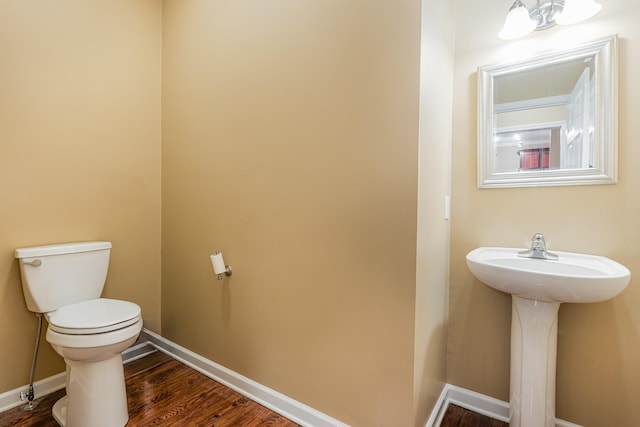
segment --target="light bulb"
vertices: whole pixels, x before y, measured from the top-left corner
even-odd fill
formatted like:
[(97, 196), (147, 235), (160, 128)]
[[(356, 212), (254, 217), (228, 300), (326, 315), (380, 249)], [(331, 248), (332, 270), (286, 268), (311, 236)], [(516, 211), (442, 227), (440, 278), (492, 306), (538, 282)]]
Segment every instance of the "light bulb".
[(510, 40), (525, 36), (533, 31), (536, 27), (536, 22), (530, 18), (528, 9), (526, 7), (520, 0), (515, 0), (507, 15), (503, 29), (498, 33), (498, 37), (503, 40)]
[(568, 25), (580, 22), (588, 19), (600, 12), (602, 6), (593, 0), (565, 0), (564, 6), (561, 12), (557, 13), (555, 17), (555, 22), (560, 25)]

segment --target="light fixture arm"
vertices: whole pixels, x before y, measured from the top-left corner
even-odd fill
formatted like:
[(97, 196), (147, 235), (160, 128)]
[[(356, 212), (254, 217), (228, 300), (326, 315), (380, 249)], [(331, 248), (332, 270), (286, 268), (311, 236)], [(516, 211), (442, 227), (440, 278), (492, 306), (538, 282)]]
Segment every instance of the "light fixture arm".
[(563, 11), (564, 4), (564, 0), (552, 0), (544, 2), (537, 0), (537, 7), (530, 10), (530, 15), (533, 20), (536, 21), (536, 31), (543, 30), (554, 27), (556, 24), (555, 19), (556, 15)]
[[(519, 38), (524, 36), (533, 31), (544, 30), (553, 27), (558, 24), (563, 25), (567, 25), (583, 21), (592, 17), (600, 11), (601, 6), (593, 0), (537, 0), (534, 8), (528, 10), (522, 0), (514, 0), (505, 20), (505, 24), (498, 37), (504, 40)], [(526, 10), (528, 13), (528, 20), (525, 13)]]

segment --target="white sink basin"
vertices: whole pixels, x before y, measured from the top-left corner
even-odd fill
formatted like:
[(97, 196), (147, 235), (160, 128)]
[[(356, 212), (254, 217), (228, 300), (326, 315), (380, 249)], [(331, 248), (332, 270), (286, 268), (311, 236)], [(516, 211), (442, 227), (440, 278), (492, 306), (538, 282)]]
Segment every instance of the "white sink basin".
[(524, 298), (541, 301), (565, 303), (588, 303), (608, 300), (620, 294), (630, 282), (630, 271), (620, 264), (606, 257), (554, 251), (560, 257), (556, 260), (550, 260), (518, 257), (518, 252), (524, 249), (492, 247), (481, 247), (467, 253), (467, 265), (476, 278), (492, 288)]

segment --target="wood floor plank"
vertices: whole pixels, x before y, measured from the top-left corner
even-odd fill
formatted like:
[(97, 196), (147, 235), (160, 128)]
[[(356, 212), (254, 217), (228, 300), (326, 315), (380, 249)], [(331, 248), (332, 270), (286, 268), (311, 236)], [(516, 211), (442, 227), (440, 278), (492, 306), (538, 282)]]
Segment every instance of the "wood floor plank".
[(65, 390), (60, 390), (34, 400), (36, 405), (34, 409), (30, 411), (23, 411), (21, 406), (0, 414), (0, 427), (20, 426), (37, 427), (59, 427), (51, 415), (51, 409), (54, 403), (59, 399), (64, 396)]
[(160, 351), (155, 351), (140, 358), (127, 363), (124, 366), (125, 377), (128, 379), (133, 378), (139, 375), (144, 375), (146, 371), (173, 359), (171, 357)]
[(226, 407), (230, 405), (230, 401), (235, 395), (233, 391), (225, 387), (212, 388), (195, 396), (186, 397), (173, 406), (165, 406), (163, 411), (154, 410), (151, 417), (148, 421), (141, 418), (131, 418), (131, 421), (141, 423), (151, 426), (170, 426), (182, 424), (184, 419), (188, 418), (193, 425), (204, 425), (218, 418), (221, 411)]
[(440, 427), (508, 427), (509, 424), (468, 410), (453, 404), (449, 404)]

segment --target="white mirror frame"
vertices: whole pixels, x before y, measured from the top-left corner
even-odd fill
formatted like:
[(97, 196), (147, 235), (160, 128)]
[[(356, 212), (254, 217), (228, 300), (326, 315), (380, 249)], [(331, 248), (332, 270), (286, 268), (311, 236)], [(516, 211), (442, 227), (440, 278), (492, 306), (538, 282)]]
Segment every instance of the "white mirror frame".
[[(618, 143), (617, 139), (618, 71), (617, 36), (612, 36), (569, 49), (545, 54), (525, 60), (482, 67), (478, 68), (477, 161), (478, 188), (497, 188), (514, 187), (613, 184), (617, 183), (617, 173)], [(587, 57), (595, 57), (596, 83), (596, 101), (595, 134), (596, 160), (593, 168), (573, 169), (553, 169), (538, 171), (494, 173), (494, 78), (505, 74), (524, 71)]]

